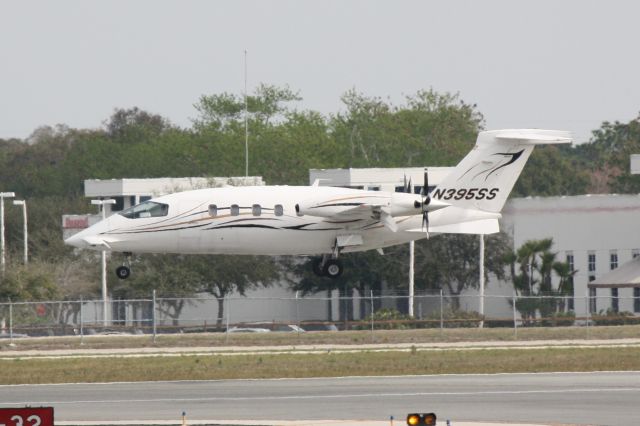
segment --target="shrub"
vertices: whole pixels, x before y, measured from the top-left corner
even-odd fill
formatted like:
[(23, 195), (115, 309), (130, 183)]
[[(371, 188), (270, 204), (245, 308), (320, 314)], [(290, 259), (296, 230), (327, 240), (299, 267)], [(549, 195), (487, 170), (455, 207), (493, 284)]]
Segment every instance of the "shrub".
[(603, 312), (602, 309), (599, 313), (592, 316), (595, 325), (615, 325), (636, 324), (640, 324), (640, 317), (636, 317), (632, 312), (624, 311), (616, 312), (610, 308)]

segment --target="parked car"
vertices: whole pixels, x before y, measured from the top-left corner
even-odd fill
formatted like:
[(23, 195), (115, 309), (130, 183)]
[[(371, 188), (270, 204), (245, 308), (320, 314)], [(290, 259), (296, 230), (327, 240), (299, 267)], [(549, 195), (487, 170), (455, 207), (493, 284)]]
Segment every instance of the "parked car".
[(299, 333), (301, 332), (305, 332), (306, 330), (301, 327), (294, 324), (275, 324), (272, 329), (272, 331), (277, 332), (295, 332)]
[(264, 333), (272, 331), (266, 328), (250, 327), (231, 327), (226, 331), (229, 333)]
[(6, 339), (15, 338), (23, 338), (30, 337), (26, 334), (20, 333), (12, 333), (14, 334), (6, 333), (0, 333), (0, 338), (8, 338)]
[(306, 323), (302, 324), (302, 325), (306, 331), (337, 331), (339, 330), (335, 324), (331, 323), (315, 322), (311, 322), (313, 323)]

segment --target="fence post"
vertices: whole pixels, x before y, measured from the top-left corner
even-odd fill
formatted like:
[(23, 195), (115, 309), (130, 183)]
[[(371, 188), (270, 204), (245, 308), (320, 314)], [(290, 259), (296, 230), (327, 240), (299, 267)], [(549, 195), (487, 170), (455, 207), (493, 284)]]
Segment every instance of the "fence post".
[(11, 301), (11, 299), (9, 299), (9, 326), (10, 346), (14, 346), (13, 339), (13, 305)]
[(516, 304), (516, 294), (514, 293), (512, 297), (513, 313), (514, 334), (515, 339), (517, 339), (517, 323)]
[(155, 288), (152, 292), (152, 329), (153, 337), (152, 339), (153, 343), (156, 343), (156, 334), (157, 330), (156, 323), (156, 291)]
[(443, 331), (444, 321), (443, 314), (443, 291), (441, 287), (440, 292), (440, 324), (441, 334)]
[(230, 298), (226, 295), (224, 296), (225, 302), (224, 300), (223, 304), (226, 304), (226, 323), (225, 338), (225, 342), (229, 341), (228, 340), (229, 331), (230, 303)]
[(83, 345), (84, 343), (83, 338), (84, 334), (83, 325), (84, 327), (83, 313), (84, 315), (83, 306), (83, 298), (84, 297), (80, 296), (80, 345)]
[(585, 303), (586, 313), (585, 315), (586, 319), (586, 323), (587, 339), (591, 338), (590, 337), (590, 332), (589, 325), (591, 317), (590, 300), (588, 287), (586, 291)]
[(371, 337), (372, 343), (374, 340), (374, 305), (373, 290), (370, 290), (370, 296), (371, 316)]
[(295, 296), (296, 324), (298, 328), (297, 328), (296, 332), (298, 338), (300, 335), (300, 327), (299, 308), (299, 291), (296, 291)]

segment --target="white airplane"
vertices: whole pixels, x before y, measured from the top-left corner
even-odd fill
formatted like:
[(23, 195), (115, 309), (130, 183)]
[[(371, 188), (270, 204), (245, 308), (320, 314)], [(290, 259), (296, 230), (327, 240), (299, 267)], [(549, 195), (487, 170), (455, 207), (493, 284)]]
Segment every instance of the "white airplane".
[[(80, 248), (123, 252), (128, 256), (137, 253), (228, 254), (247, 255), (321, 255), (314, 263), (314, 273), (335, 278), (344, 271), (338, 259), (340, 253), (378, 249), (428, 237), (432, 233), (492, 234), (499, 231), (500, 212), (535, 145), (571, 142), (570, 133), (562, 131), (518, 129), (480, 132), (475, 147), (430, 194), (418, 194), (361, 190), (313, 185), (301, 187), (293, 186), (226, 187), (186, 191), (162, 196), (146, 201), (112, 216), (68, 238), (64, 243)], [(128, 278), (131, 269), (123, 264), (115, 270), (119, 278)], [(424, 188), (428, 188), (426, 172)]]

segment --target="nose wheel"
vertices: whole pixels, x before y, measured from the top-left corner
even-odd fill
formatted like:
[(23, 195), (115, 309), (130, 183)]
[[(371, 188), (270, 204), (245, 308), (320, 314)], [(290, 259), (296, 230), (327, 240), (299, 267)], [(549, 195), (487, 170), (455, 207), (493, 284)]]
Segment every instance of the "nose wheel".
[(126, 279), (130, 276), (131, 272), (129, 267), (124, 265), (120, 266), (121, 267), (116, 268), (116, 274), (119, 279)]
[(131, 273), (130, 264), (130, 260), (132, 253), (130, 253), (126, 252), (125, 254), (124, 252), (125, 257), (124, 264), (115, 269), (116, 275), (119, 279), (123, 280), (128, 278), (129, 277)]

